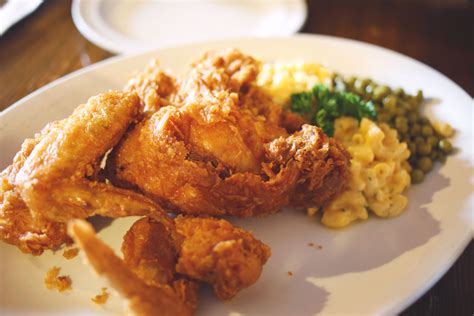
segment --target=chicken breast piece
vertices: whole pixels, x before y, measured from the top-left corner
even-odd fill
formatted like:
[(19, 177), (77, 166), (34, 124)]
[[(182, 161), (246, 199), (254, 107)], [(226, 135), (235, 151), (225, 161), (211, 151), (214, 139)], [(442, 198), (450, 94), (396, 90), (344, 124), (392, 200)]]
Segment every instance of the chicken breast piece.
[(273, 104), (270, 98), (253, 83), (258, 72), (258, 61), (236, 50), (228, 51), (207, 53), (193, 65), (186, 75), (177, 80), (179, 87), (176, 94), (170, 98), (176, 104), (161, 107), (128, 132), (109, 157), (107, 164), (107, 174), (112, 183), (119, 186), (136, 189), (161, 204), (177, 212), (188, 214), (255, 216), (273, 213), (287, 205), (319, 207), (326, 203), (344, 189), (347, 183), (350, 161), (348, 153), (336, 142), (330, 139), (314, 126), (308, 126), (289, 136), (284, 127), (288, 117), (279, 106)]

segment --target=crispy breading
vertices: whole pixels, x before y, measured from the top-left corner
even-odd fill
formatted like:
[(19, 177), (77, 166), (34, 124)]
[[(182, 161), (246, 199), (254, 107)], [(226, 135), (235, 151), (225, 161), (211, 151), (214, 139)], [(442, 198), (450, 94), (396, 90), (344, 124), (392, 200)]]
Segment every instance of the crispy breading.
[[(158, 286), (167, 285), (173, 288), (178, 297), (193, 310), (197, 309), (198, 295), (198, 284), (184, 276), (177, 275), (175, 267), (178, 256), (178, 252), (181, 248), (181, 243), (175, 243), (166, 229), (162, 224), (149, 217), (136, 221), (128, 231), (124, 237), (122, 245), (122, 251), (124, 258), (124, 262), (131, 271), (132, 271), (149, 286)], [(181, 235), (179, 240), (182, 241)]]
[[(122, 246), (125, 264), (140, 278), (150, 286), (165, 284), (173, 287), (179, 294), (181, 288), (184, 293), (183, 301), (189, 303), (194, 301), (194, 309), (197, 303), (196, 292), (192, 290), (196, 283), (188, 281), (191, 279), (208, 283), (213, 287), (216, 294), (220, 299), (229, 299), (236, 295), (239, 291), (255, 283), (261, 275), (262, 268), (272, 253), (269, 247), (255, 238), (252, 234), (234, 226), (226, 220), (207, 217), (179, 216), (174, 219), (176, 228), (182, 242), (178, 246), (170, 242), (169, 234), (161, 224), (148, 217), (141, 219), (134, 223), (125, 236)], [(183, 276), (179, 277), (177, 273)]]
[(15, 180), (16, 175), (23, 165), (25, 160), (37, 144), (54, 124), (50, 124), (45, 127), (42, 133), (36, 134), (34, 138), (25, 140), (20, 150), (15, 156), (12, 164), (0, 173), (0, 239), (17, 246), (21, 251), (35, 255), (39, 255), (46, 249), (56, 249), (62, 244), (70, 241), (66, 231), (66, 225), (63, 223), (54, 222), (40, 216), (33, 217), (29, 209), (22, 199), (18, 190), (11, 182)]
[(343, 190), (346, 184), (350, 160), (344, 149), (313, 126), (307, 126), (290, 136), (284, 127), (295, 127), (296, 123), (288, 123), (289, 116), (254, 84), (258, 69), (258, 62), (236, 50), (208, 53), (198, 60), (186, 74), (178, 80), (179, 86), (177, 94), (170, 99), (175, 100), (175, 105), (162, 107), (156, 112), (149, 115), (129, 132), (109, 156), (107, 163), (107, 174), (112, 183), (119, 186), (138, 189), (149, 197), (175, 211), (187, 214), (194, 214), (251, 216), (272, 213), (287, 205), (308, 205), (319, 207)]
[(64, 249), (63, 253), (63, 257), (67, 259), (68, 260), (70, 260), (74, 258), (78, 255), (79, 251), (79, 248), (67, 248), (69, 249)]
[(68, 232), (74, 240), (83, 251), (89, 263), (99, 276), (104, 277), (117, 292), (128, 301), (130, 310), (136, 315), (152, 315), (161, 316), (192, 315), (193, 309), (188, 305), (182, 302), (181, 298), (176, 294), (173, 288), (167, 285), (149, 285), (139, 277), (127, 266), (123, 260), (116, 256), (111, 248), (97, 238), (91, 225), (82, 220), (73, 220), (68, 225)]
[(33, 139), (27, 139), (14, 159), (13, 164), (1, 173), (0, 238), (19, 247), (22, 251), (40, 254), (45, 249), (53, 249), (68, 239), (63, 222), (75, 218), (84, 218), (97, 214), (110, 217), (120, 217), (134, 215), (150, 215), (165, 223), (169, 230), (173, 224), (161, 207), (149, 199), (135, 192), (118, 188), (98, 180), (99, 165), (104, 156), (120, 139), (131, 124), (140, 118), (140, 105), (136, 95), (119, 92), (109, 92), (89, 99), (87, 103), (78, 107), (68, 118), (49, 124)]
[(145, 112), (146, 111), (156, 111), (162, 107), (170, 104), (170, 97), (175, 94), (178, 88), (176, 81), (176, 79), (158, 67), (160, 63), (155, 59), (153, 59), (145, 70), (137, 74), (129, 80), (124, 90), (135, 93), (140, 97), (140, 102)]
[(213, 286), (215, 294), (222, 300), (227, 300), (233, 297), (241, 290), (255, 283), (261, 275), (263, 266), (271, 255), (271, 251), (269, 247), (255, 238), (252, 234), (241, 229), (224, 220), (207, 217), (178, 216), (175, 221), (177, 231), (184, 237), (175, 271), (191, 278), (209, 283)]
[(52, 268), (48, 270), (45, 276), (44, 281), (46, 288), (51, 290), (53, 289), (62, 292), (69, 290), (71, 290), (72, 281), (70, 277), (68, 276), (63, 275), (59, 275), (61, 268), (57, 267), (52, 267)]
[(99, 305), (102, 305), (106, 303), (109, 297), (109, 292), (108, 294), (107, 289), (108, 288), (105, 287), (101, 288), (101, 292), (102, 293), (98, 294), (92, 298), (91, 299), (93, 302)]

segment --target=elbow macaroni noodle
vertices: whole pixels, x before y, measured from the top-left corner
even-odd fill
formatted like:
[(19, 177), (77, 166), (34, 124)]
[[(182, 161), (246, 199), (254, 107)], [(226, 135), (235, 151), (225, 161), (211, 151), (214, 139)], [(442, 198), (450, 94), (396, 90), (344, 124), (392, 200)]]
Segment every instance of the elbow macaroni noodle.
[(337, 228), (346, 226), (358, 219), (364, 220), (368, 218), (368, 209), (378, 216), (386, 218), (396, 216), (403, 212), (407, 205), (409, 199), (402, 193), (410, 184), (407, 160), (410, 154), (406, 144), (399, 142), (396, 131), (385, 124), (378, 125), (365, 117), (359, 124), (356, 119), (345, 117), (336, 120), (334, 137), (342, 143), (351, 154), (351, 167), (352, 177), (349, 185), (349, 189), (323, 208), (322, 223), (326, 226)]

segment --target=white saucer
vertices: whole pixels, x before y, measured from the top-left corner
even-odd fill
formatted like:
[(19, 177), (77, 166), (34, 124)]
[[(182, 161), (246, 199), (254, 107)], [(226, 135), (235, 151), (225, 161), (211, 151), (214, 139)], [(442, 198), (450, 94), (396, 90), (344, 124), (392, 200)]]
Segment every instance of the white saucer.
[(4, 5), (0, 7), (0, 36), (5, 32), (12, 26), (36, 10), (43, 1), (41, 0), (27, 0), (29, 1), (21, 0), (8, 0)]
[(230, 37), (253, 36), (261, 37), (274, 36), (284, 36), (296, 33), (304, 24), (307, 13), (306, 1), (301, 0), (149, 0), (74, 0), (72, 6), (72, 15), (75, 25), (86, 38), (100, 47), (115, 53), (127, 53), (199, 41), (221, 39)]

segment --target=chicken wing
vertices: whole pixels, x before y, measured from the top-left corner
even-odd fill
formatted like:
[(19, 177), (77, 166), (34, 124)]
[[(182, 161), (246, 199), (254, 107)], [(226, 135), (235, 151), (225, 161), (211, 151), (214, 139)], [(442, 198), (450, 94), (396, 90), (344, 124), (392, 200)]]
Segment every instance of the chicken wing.
[[(255, 283), (260, 276), (263, 266), (271, 255), (270, 247), (255, 238), (252, 234), (241, 229), (224, 220), (208, 217), (178, 216), (174, 221), (177, 232), (183, 242), (178, 246), (173, 244), (162, 224), (149, 217), (141, 219), (134, 223), (125, 236), (122, 246), (124, 261), (135, 273), (149, 285), (167, 284), (177, 289), (177, 285), (183, 286), (189, 283), (188, 279), (176, 276), (176, 272), (187, 278), (208, 283), (212, 285), (217, 296), (224, 300), (232, 298), (241, 290)], [(198, 301), (188, 294), (187, 302)]]
[(194, 310), (191, 306), (183, 302), (181, 297), (177, 294), (173, 288), (165, 284), (156, 283), (151, 285), (137, 275), (127, 266), (125, 262), (114, 254), (113, 250), (99, 239), (97, 237), (91, 225), (82, 220), (75, 220), (69, 223), (68, 231), (71, 236), (83, 251), (88, 261), (98, 275), (104, 277), (118, 293), (127, 300), (130, 310), (136, 315), (141, 315), (145, 316), (149, 315), (164, 316), (187, 315), (192, 315)]
[(150, 215), (172, 228), (173, 223), (159, 205), (139, 194), (132, 191), (117, 188), (97, 180), (100, 163), (106, 153), (116, 144), (132, 123), (139, 119), (140, 113), (139, 101), (135, 95), (117, 92), (110, 92), (89, 99), (87, 104), (79, 106), (72, 115), (63, 120), (49, 124), (34, 139), (26, 140), (13, 162), (1, 175), (0, 238), (19, 247), (24, 251), (39, 254), (45, 249), (54, 248), (67, 239), (63, 222), (75, 218), (84, 218), (97, 214), (110, 217), (118, 217), (134, 215)]
[(170, 98), (176, 105), (161, 107), (128, 132), (109, 157), (106, 168), (110, 181), (118, 186), (137, 189), (149, 197), (175, 211), (187, 214), (230, 214), (240, 216), (248, 216), (272, 213), (287, 205), (308, 206), (321, 206), (344, 189), (349, 173), (349, 154), (335, 141), (331, 140), (316, 127), (308, 126), (290, 136), (283, 125), (288, 117), (279, 106), (273, 104), (270, 98), (254, 84), (259, 65), (254, 59), (235, 50), (222, 53), (208, 53), (195, 63), (185, 76), (177, 80), (179, 87), (176, 95)]
[(270, 256), (270, 249), (251, 234), (223, 220), (205, 217), (178, 216), (175, 220), (177, 232), (184, 242), (177, 246), (164, 225), (149, 217), (143, 218), (134, 223), (124, 237), (122, 246), (123, 260), (116, 256), (110, 248), (97, 238), (91, 225), (81, 220), (70, 221), (68, 228), (69, 234), (83, 251), (90, 264), (99, 275), (105, 277), (116, 290), (129, 302), (131, 310), (138, 315), (190, 315), (196, 310), (198, 298), (198, 281), (206, 282), (212, 285), (217, 296), (221, 299), (230, 299), (239, 291), (255, 283), (260, 276), (262, 267)]

